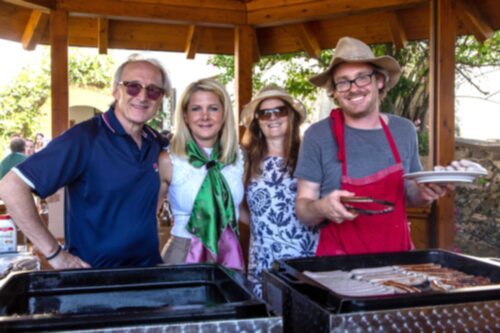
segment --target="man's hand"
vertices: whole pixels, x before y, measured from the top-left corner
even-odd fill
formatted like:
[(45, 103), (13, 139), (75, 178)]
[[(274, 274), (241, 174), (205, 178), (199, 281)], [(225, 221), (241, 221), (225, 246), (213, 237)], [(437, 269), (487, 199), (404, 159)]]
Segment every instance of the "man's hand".
[(57, 256), (47, 262), (55, 269), (69, 269), (88, 268), (92, 268), (89, 264), (82, 260), (78, 257), (71, 254), (63, 250), (57, 255)]
[(455, 190), (455, 186), (450, 183), (418, 183), (417, 187), (419, 191), (420, 200), (429, 204), (438, 199), (444, 196), (448, 193)]
[(320, 199), (320, 184), (312, 182), (302, 179), (298, 179), (298, 183), (296, 205), (296, 210), (297, 216), (302, 223), (312, 226), (322, 223), (325, 219), (333, 221), (337, 223), (341, 223), (346, 220), (350, 220), (355, 219), (356, 215), (348, 211), (340, 201), (340, 197), (350, 197), (356, 195), (353, 193), (348, 191), (338, 190), (333, 191), (324, 197)]
[(321, 211), (323, 216), (327, 219), (335, 222), (340, 224), (346, 220), (352, 220), (358, 216), (347, 210), (341, 201), (341, 197), (351, 197), (355, 195), (354, 193), (348, 191), (342, 190), (334, 190), (324, 197), (317, 202), (318, 206)]

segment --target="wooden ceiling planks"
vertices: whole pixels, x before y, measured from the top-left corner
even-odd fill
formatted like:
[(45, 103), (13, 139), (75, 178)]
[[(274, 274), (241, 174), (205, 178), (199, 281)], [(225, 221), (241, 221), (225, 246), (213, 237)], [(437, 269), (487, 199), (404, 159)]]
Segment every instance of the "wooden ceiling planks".
[[(333, 48), (340, 37), (347, 35), (359, 38), (368, 43), (395, 43), (399, 48), (408, 40), (429, 39), (429, 0), (359, 0), (355, 1), (347, 0), (255, 0), (251, 1), (235, 0), (105, 0), (97, 1), (75, 0), (61, 0), (57, 2), (58, 10), (69, 10), (69, 42), (71, 46), (99, 47), (99, 40), (104, 41), (105, 35), (100, 34), (98, 19), (108, 19), (107, 47), (132, 49), (183, 52), (190, 57), (197, 53), (234, 54), (234, 29), (237, 24), (253, 20), (255, 24), (251, 25), (257, 38), (254, 56), (304, 51), (311, 56), (317, 56), (318, 50)], [(490, 35), (489, 29), (500, 29), (500, 2), (496, 0), (468, 1), (466, 11), (458, 9), (457, 29), (459, 34), (474, 34), (481, 40)], [(48, 0), (8, 0), (12, 3), (0, 2), (0, 38), (21, 41), (28, 30), (32, 9), (27, 5), (53, 4)], [(204, 27), (198, 37), (197, 47), (188, 49), (189, 26)], [(49, 44), (47, 27), (39, 39), (39, 43)], [(295, 23), (280, 24), (286, 21)], [(268, 23), (273, 20), (277, 25)]]
[(367, 12), (383, 11), (403, 8), (428, 2), (426, 0), (389, 0), (385, 1), (367, 0), (339, 0), (333, 1), (329, 0), (313, 1), (298, 1), (276, 0), (272, 1), (264, 0), (256, 0), (248, 3), (248, 23), (257, 26), (264, 26), (311, 21), (321, 19), (338, 17), (355, 15)]
[(142, 19), (143, 21), (154, 20), (176, 23), (194, 23), (208, 25), (213, 25), (232, 26), (246, 23), (246, 12), (244, 7), (235, 6), (231, 8), (213, 8), (204, 5), (209, 1), (190, 1), (186, 4), (177, 0), (175, 5), (171, 5), (164, 2), (147, 3), (142, 1), (131, 1), (101, 0), (97, 1), (79, 0), (59, 0), (57, 4), (58, 8), (75, 14), (96, 15), (106, 15), (110, 17), (121, 18), (125, 19), (130, 18)]

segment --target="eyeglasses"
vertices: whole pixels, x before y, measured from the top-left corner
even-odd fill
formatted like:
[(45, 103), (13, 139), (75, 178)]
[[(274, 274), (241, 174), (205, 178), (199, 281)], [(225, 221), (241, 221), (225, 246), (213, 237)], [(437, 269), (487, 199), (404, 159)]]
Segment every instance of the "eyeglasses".
[(350, 90), (351, 88), (352, 83), (353, 83), (359, 88), (365, 87), (366, 86), (371, 83), (371, 77), (377, 73), (374, 70), (373, 72), (369, 74), (361, 75), (352, 80), (345, 80), (337, 82), (333, 82), (335, 88), (337, 92), (346, 92)]
[(278, 107), (266, 109), (261, 109), (256, 112), (256, 115), (259, 120), (269, 120), (273, 117), (271, 116), (274, 115), (278, 118), (286, 117), (288, 114), (288, 107), (284, 105)]
[(385, 214), (393, 211), (395, 207), (394, 208), (394, 203), (383, 200), (379, 200), (368, 197), (341, 197), (340, 200), (344, 205), (347, 210), (356, 213), (364, 215), (374, 215)]
[(145, 88), (147, 98), (151, 100), (156, 100), (162, 96), (166, 91), (162, 88), (152, 84), (145, 86), (138, 82), (134, 81), (122, 81), (118, 83), (123, 85), (126, 89), (127, 94), (133, 97), (137, 96)]

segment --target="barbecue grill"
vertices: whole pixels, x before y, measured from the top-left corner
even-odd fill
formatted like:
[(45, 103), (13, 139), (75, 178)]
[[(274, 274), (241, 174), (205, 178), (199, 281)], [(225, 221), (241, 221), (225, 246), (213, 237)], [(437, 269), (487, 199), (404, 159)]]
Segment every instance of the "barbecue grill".
[[(178, 326), (188, 322), (192, 325), (211, 325), (215, 322), (231, 321), (230, 327), (236, 327), (239, 320), (244, 327), (253, 321), (267, 325), (269, 317), (265, 304), (253, 296), (247, 286), (247, 282), (243, 275), (214, 264), (196, 264), (192, 265), (164, 266), (142, 268), (51, 271), (15, 274), (8, 279), (0, 290), (0, 331), (97, 330), (115, 328), (151, 326), (158, 327), (170, 324)], [(281, 329), (278, 321), (274, 320), (271, 327)]]
[[(264, 273), (264, 283), (263, 292), (264, 298), (275, 312), (283, 316), (284, 332), (301, 332), (370, 331), (374, 332), (403, 331), (407, 332), (468, 330), (480, 332), (500, 331), (500, 266), (492, 261), (483, 260), (440, 250), (421, 251), (328, 257), (301, 258), (277, 261), (271, 271)], [(361, 296), (348, 296), (336, 293), (304, 274), (305, 271), (317, 272), (339, 270), (349, 271), (354, 269), (395, 265), (433, 263), (469, 274), (490, 278), (491, 285), (459, 288), (445, 292), (425, 291), (421, 293)]]

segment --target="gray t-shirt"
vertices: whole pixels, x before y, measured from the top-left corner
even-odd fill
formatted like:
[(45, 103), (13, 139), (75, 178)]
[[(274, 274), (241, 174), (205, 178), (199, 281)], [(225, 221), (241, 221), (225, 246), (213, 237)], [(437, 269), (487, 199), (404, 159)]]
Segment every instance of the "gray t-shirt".
[[(337, 145), (330, 126), (329, 116), (309, 127), (305, 133), (300, 150), (298, 162), (294, 176), (305, 180), (320, 184), (320, 197), (323, 197), (332, 191), (340, 188), (341, 166), (337, 158)], [(345, 134), (347, 166), (347, 175), (356, 178), (361, 178), (381, 170), (395, 163), (394, 157), (391, 151), (389, 143), (382, 128), (370, 130), (363, 130), (345, 126)], [(421, 171), (422, 167), (418, 153), (418, 144), (415, 126), (409, 120), (395, 115), (387, 114), (389, 128), (398, 149), (405, 173)]]

